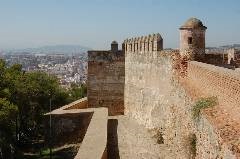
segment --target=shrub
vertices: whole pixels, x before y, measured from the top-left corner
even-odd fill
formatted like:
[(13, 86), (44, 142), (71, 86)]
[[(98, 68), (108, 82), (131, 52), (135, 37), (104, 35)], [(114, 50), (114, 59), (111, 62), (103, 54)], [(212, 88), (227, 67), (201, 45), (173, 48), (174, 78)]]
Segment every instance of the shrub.
[(193, 114), (193, 118), (195, 119), (199, 118), (199, 117), (201, 110), (207, 108), (212, 107), (218, 104), (217, 97), (210, 97), (206, 98), (202, 98), (196, 102), (197, 103), (194, 105), (192, 110)]
[(191, 134), (193, 135), (190, 135), (189, 140), (190, 147), (190, 151), (193, 159), (194, 157), (195, 159), (197, 150), (196, 144), (197, 142), (197, 138), (195, 134)]

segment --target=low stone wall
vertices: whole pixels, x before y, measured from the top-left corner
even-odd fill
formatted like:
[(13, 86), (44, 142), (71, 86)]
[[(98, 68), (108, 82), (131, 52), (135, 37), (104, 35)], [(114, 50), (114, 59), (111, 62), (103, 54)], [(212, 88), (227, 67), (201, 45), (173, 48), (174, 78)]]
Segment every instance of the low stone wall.
[[(65, 144), (74, 144), (81, 143), (83, 139), (86, 132), (88, 126), (92, 117), (93, 112), (87, 112), (77, 113), (80, 111), (73, 112), (72, 109), (79, 108), (77, 109), (82, 109), (87, 107), (87, 98), (83, 98), (81, 99), (73, 102), (58, 109), (54, 110), (51, 112), (46, 114), (45, 117), (45, 124), (47, 129), (45, 137), (46, 137), (46, 141), (50, 141), (50, 137), (53, 146), (61, 146)], [(51, 115), (51, 119), (52, 135), (50, 136), (50, 113)]]
[(80, 99), (69, 104), (63, 107), (60, 108), (64, 110), (77, 109), (83, 109), (88, 108), (88, 102), (87, 97)]
[[(87, 98), (83, 98), (53, 111), (45, 115), (46, 122), (46, 126), (47, 130), (49, 130), (49, 118), (51, 114), (52, 120), (52, 135), (51, 140), (54, 146), (61, 146), (65, 144), (81, 144), (78, 152), (74, 159), (107, 159), (107, 136), (108, 114), (108, 108), (90, 108), (84, 109), (87, 105)], [(46, 134), (46, 141), (50, 141), (49, 138), (49, 131), (47, 131)]]
[(91, 110), (94, 110), (92, 118), (86, 133), (84, 139), (78, 152), (74, 159), (106, 159), (107, 157), (107, 153), (106, 149), (107, 143), (107, 128), (108, 116), (108, 112), (107, 108), (96, 108)]
[(50, 115), (46, 116), (45, 118), (47, 131), (46, 132), (45, 138), (46, 142), (51, 140), (53, 146), (56, 147), (62, 146), (66, 144), (78, 144), (82, 142), (93, 114), (92, 112), (88, 112), (84, 113), (85, 112), (79, 113), (75, 113), (71, 111), (67, 110), (65, 110), (60, 113), (52, 113), (51, 118), (52, 135), (50, 137), (50, 127), (49, 125)]
[(203, 62), (205, 63), (214, 65), (219, 66), (226, 66), (227, 64), (227, 59), (228, 61), (227, 54), (205, 54), (201, 57), (198, 58), (200, 59), (196, 59), (196, 61)]

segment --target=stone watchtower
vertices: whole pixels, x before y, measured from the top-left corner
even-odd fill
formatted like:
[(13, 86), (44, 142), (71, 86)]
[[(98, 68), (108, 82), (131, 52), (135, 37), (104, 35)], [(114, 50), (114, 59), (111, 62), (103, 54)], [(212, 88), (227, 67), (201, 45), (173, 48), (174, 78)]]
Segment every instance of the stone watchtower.
[(115, 41), (114, 40), (111, 44), (111, 51), (114, 52), (118, 52), (118, 43)]
[(207, 28), (208, 27), (204, 26), (202, 22), (198, 19), (194, 18), (191, 18), (185, 22), (180, 28), (180, 53), (181, 57), (185, 58), (188, 60), (195, 60), (199, 57), (200, 57), (205, 54), (205, 32)]

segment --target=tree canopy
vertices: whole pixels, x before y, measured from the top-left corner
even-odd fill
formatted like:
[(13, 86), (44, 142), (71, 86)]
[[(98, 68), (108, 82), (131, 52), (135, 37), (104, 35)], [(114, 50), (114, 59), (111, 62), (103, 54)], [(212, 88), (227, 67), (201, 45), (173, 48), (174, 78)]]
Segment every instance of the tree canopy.
[(16, 145), (20, 145), (32, 140), (36, 140), (42, 137), (44, 133), (42, 128), (43, 126), (43, 115), (49, 111), (49, 105), (50, 99), (52, 104), (52, 109), (55, 109), (68, 103), (83, 97), (86, 95), (86, 86), (73, 84), (69, 90), (66, 90), (61, 87), (56, 77), (43, 72), (27, 72), (23, 71), (21, 65), (17, 64), (10, 67), (7, 67), (5, 62), (0, 59), (0, 159), (3, 158), (4, 154), (11, 153), (12, 149), (16, 149)]

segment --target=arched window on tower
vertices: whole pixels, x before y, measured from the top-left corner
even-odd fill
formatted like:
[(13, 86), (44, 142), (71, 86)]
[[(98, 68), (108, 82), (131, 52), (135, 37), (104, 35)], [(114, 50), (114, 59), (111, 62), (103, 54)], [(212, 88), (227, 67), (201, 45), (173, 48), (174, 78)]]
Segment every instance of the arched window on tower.
[(188, 37), (188, 44), (192, 44), (193, 40), (192, 37)]

